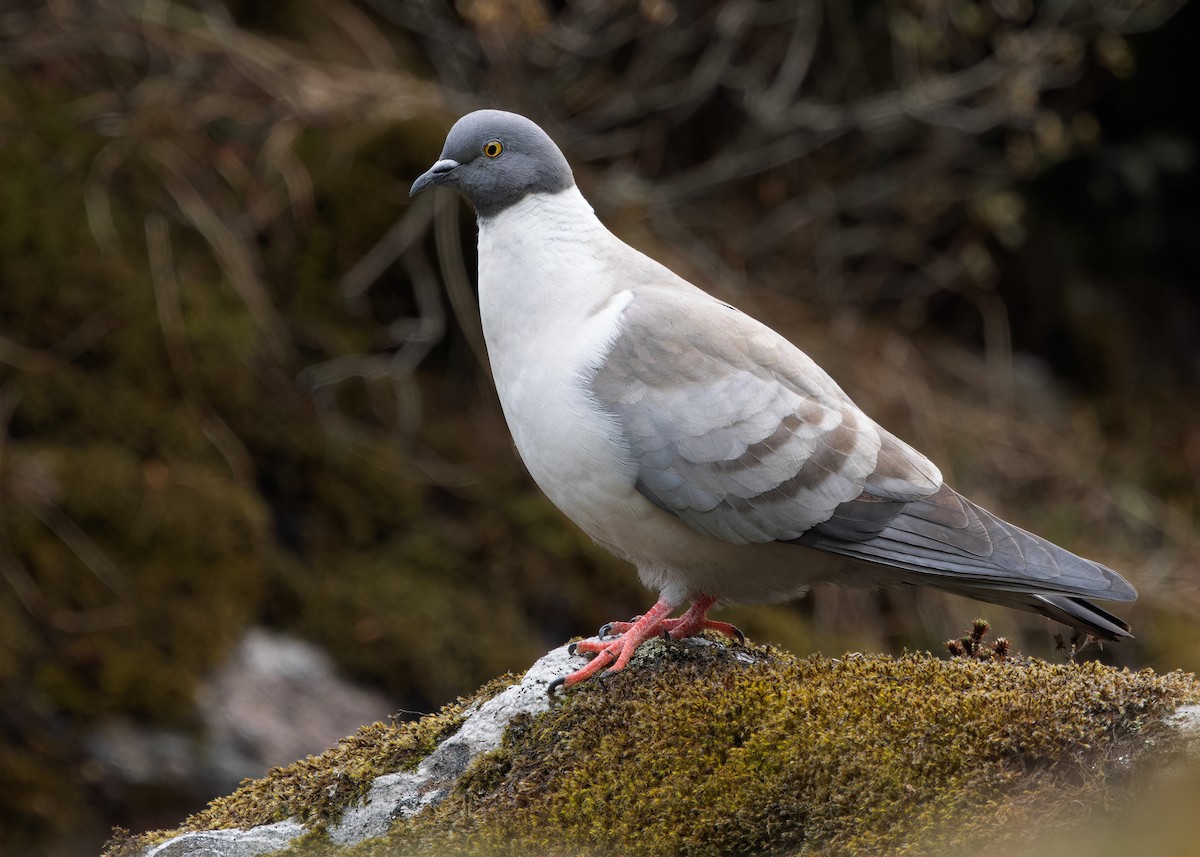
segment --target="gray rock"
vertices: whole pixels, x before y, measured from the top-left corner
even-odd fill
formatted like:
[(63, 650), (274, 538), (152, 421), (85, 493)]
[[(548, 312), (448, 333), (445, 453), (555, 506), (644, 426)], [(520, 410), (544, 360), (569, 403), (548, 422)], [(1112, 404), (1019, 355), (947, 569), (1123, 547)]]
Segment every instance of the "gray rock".
[(210, 781), (202, 774), (196, 738), (180, 730), (140, 724), (129, 718), (113, 717), (100, 721), (86, 737), (86, 746), (89, 754), (100, 766), (106, 777), (123, 785), (184, 788), (193, 783), (208, 793), (221, 790), (228, 783)]
[(185, 833), (144, 852), (144, 857), (253, 857), (285, 848), (294, 839), (304, 833), (304, 827), (297, 822), (289, 820), (273, 824), (256, 827), (249, 830), (232, 829)]
[(356, 685), (341, 676), (327, 654), (305, 641), (259, 628), (250, 628), (228, 658), (197, 690), (197, 712), (203, 728), (199, 736), (178, 729), (160, 728), (118, 716), (101, 722), (86, 739), (89, 752), (110, 781), (127, 785), (173, 787), (204, 798), (229, 791), (247, 777), (259, 777), (269, 769), (324, 750), (363, 724), (386, 718), (396, 707), (387, 697)]
[(1188, 706), (1181, 706), (1175, 713), (1169, 722), (1173, 725), (1188, 733), (1194, 734), (1200, 739), (1200, 705), (1190, 705)]
[[(565, 646), (552, 650), (536, 662), (519, 682), (468, 711), (464, 725), (421, 762), (415, 771), (377, 777), (362, 805), (347, 808), (340, 822), (329, 829), (330, 840), (339, 845), (351, 845), (385, 833), (397, 817), (408, 817), (444, 798), (455, 781), (479, 755), (497, 749), (508, 724), (517, 714), (536, 714), (548, 709), (551, 700), (546, 691), (550, 682), (581, 666), (583, 659), (570, 657)], [(298, 822), (292, 820), (242, 831), (237, 829), (180, 835), (144, 853), (144, 857), (246, 857), (281, 849), (306, 831)]]
[(384, 696), (361, 687), (341, 676), (329, 655), (306, 641), (258, 628), (251, 628), (222, 667), (197, 691), (197, 703), (209, 737), (203, 750), (203, 764), (214, 776), (236, 784), (244, 778), (261, 776), (270, 768), (328, 749), (363, 724), (383, 719), (395, 710), (395, 705)]
[(340, 845), (350, 845), (385, 833), (397, 817), (409, 817), (425, 807), (439, 802), (474, 759), (483, 754), (499, 748), (504, 731), (514, 716), (524, 713), (532, 715), (547, 710), (550, 700), (546, 690), (550, 682), (577, 668), (582, 659), (575, 661), (563, 646), (542, 657), (528, 671), (521, 682), (508, 688), (470, 712), (462, 727), (422, 761), (415, 772), (387, 775), (376, 779), (364, 803), (346, 810), (340, 823), (329, 828), (330, 839)]

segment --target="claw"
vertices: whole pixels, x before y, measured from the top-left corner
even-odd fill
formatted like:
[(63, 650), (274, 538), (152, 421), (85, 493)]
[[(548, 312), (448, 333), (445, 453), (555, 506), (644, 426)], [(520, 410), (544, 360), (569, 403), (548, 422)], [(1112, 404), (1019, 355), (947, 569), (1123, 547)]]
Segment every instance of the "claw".
[(612, 630), (612, 626), (623, 629), (622, 633), (612, 640), (590, 640), (578, 641), (576, 652), (595, 652), (594, 656), (586, 666), (567, 676), (567, 686), (572, 686), (604, 672), (611, 673), (618, 672), (626, 667), (635, 650), (646, 640), (656, 636), (662, 628), (662, 623), (676, 605), (661, 599), (649, 612), (632, 623), (615, 622), (601, 629), (601, 633)]
[(565, 684), (565, 677), (559, 677), (549, 683), (546, 689), (547, 696), (554, 698), (557, 690)]
[[(620, 671), (627, 666), (634, 652), (643, 642), (661, 636), (665, 640), (676, 640), (695, 635), (704, 630), (711, 630), (736, 639), (740, 645), (745, 643), (745, 635), (736, 627), (728, 623), (707, 619), (706, 612), (715, 604), (715, 598), (705, 595), (697, 595), (684, 615), (676, 619), (667, 618), (677, 605), (660, 598), (650, 611), (627, 622), (618, 621), (607, 623), (600, 628), (597, 634), (598, 639), (589, 639), (570, 644), (568, 650), (570, 655), (594, 654), (588, 665), (568, 675), (570, 686), (596, 676), (607, 676)], [(562, 679), (549, 686), (551, 694), (565, 683)]]

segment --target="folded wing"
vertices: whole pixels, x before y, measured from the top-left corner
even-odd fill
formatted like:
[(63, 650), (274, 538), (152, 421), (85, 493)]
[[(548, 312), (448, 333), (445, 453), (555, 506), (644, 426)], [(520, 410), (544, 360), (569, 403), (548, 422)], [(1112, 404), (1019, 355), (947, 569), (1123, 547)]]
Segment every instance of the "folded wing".
[(1035, 610), (1108, 637), (1127, 635), (1125, 623), (1083, 601), (1081, 596), (1131, 601), (1137, 594), (1119, 575), (995, 517), (944, 485), (939, 471), (927, 458), (870, 420), (817, 364), (774, 331), (702, 292), (670, 287), (634, 288), (611, 348), (590, 379), (595, 399), (619, 420), (638, 470), (638, 491), (703, 534), (734, 543), (791, 542), (896, 569), (898, 578)]

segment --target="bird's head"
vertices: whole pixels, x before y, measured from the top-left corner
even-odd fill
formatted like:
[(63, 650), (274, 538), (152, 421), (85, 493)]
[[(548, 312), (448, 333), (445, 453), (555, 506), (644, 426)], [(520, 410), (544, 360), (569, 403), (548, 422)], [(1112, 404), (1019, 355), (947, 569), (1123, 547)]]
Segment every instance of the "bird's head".
[(413, 183), (409, 195), (415, 195), (428, 186), (440, 184), (456, 188), (469, 200), (480, 216), (491, 217), (532, 193), (556, 193), (575, 185), (571, 169), (559, 148), (537, 124), (518, 114), (495, 110), (479, 110), (466, 115), (457, 121), (448, 134), (439, 160)]

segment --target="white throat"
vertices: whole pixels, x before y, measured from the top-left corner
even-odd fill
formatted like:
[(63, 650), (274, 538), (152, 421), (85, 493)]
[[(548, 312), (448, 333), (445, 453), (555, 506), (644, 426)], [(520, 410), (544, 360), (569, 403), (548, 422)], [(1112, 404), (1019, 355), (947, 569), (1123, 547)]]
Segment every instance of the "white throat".
[(617, 333), (620, 314), (630, 298), (629, 284), (614, 274), (613, 261), (639, 255), (618, 240), (601, 223), (575, 187), (557, 194), (533, 194), (497, 215), (480, 221), (479, 248), (479, 280), (481, 319), (497, 391), (515, 443), (532, 476), (550, 499), (593, 536), (603, 537), (602, 521), (612, 516), (606, 505), (633, 490), (632, 462), (614, 453), (623, 443), (612, 417), (599, 408), (588, 388), (590, 369), (598, 367)]
[(502, 387), (512, 376), (529, 367), (529, 360), (553, 357), (557, 363), (586, 344), (579, 342), (585, 320), (610, 298), (630, 285), (613, 280), (611, 262), (617, 252), (629, 250), (604, 227), (575, 186), (556, 194), (532, 194), (494, 217), (479, 219), (479, 283), (481, 318), (496, 383)]

